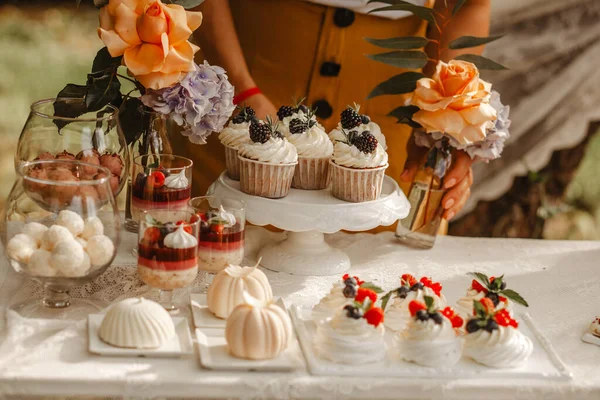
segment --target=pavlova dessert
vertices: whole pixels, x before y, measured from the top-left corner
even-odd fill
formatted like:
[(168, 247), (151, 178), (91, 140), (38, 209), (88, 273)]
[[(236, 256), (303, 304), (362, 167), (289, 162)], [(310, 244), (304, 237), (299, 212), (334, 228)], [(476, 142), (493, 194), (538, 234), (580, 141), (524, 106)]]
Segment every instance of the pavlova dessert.
[(240, 109), (240, 111), (221, 132), (218, 137), (225, 148), (225, 156), (227, 173), (230, 178), (236, 180), (240, 180), (240, 163), (238, 157), (238, 151), (241, 146), (250, 142), (249, 131), (250, 123), (257, 120), (255, 112), (249, 105)]
[(378, 295), (372, 290), (365, 289), (356, 295), (352, 304), (348, 304), (339, 309), (332, 319), (318, 322), (315, 343), (316, 352), (322, 357), (335, 363), (346, 364), (365, 364), (374, 363), (382, 360), (386, 354), (384, 338), (385, 331), (383, 323), (384, 319), (383, 309), (374, 307)]
[(349, 106), (340, 114), (340, 121), (335, 129), (329, 133), (329, 138), (334, 144), (345, 139), (344, 131), (356, 130), (361, 132), (368, 131), (374, 136), (382, 147), (387, 150), (386, 138), (383, 134), (379, 125), (371, 120), (369, 116), (359, 114), (360, 109), (360, 105), (355, 103), (353, 108)]
[(423, 303), (425, 302), (425, 295), (433, 299), (433, 307), (436, 309), (442, 308), (446, 306), (446, 300), (442, 292), (442, 285), (437, 282), (433, 282), (429, 277), (423, 277), (418, 281), (412, 274), (402, 274), (400, 281), (400, 287), (389, 292), (382, 298), (382, 307), (386, 313), (386, 319), (385, 323), (386, 327), (394, 331), (402, 331), (407, 325), (412, 318), (409, 308), (409, 304), (413, 299)]
[(529, 358), (533, 350), (533, 345), (530, 339), (519, 331), (519, 325), (506, 308), (498, 310), (490, 298), (485, 297), (481, 299), (473, 301), (473, 315), (466, 324), (466, 330), (464, 352), (467, 356), (479, 363), (494, 368), (511, 368), (520, 366)]
[(528, 303), (515, 291), (507, 288), (507, 285), (503, 275), (497, 278), (493, 277), (488, 277), (484, 273), (474, 272), (469, 274), (474, 277), (470, 286), (467, 290), (466, 295), (458, 299), (456, 305), (456, 310), (464, 317), (472, 316), (473, 306), (473, 301), (485, 298), (489, 298), (497, 309), (506, 309), (510, 312), (513, 312), (513, 302), (523, 306), (528, 307)]
[(432, 367), (447, 367), (456, 364), (462, 355), (462, 339), (459, 334), (459, 329), (463, 326), (464, 320), (449, 307), (440, 310), (434, 305), (435, 301), (433, 297), (424, 296), (424, 302), (416, 300), (411, 300), (408, 306), (411, 318), (405, 330), (396, 336), (400, 356), (404, 359), (422, 365)]

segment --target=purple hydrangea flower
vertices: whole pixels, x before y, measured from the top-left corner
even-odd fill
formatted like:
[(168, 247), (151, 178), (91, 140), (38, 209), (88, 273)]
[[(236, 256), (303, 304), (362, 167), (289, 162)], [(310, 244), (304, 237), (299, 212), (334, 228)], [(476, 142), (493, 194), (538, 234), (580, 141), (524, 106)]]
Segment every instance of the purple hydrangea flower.
[(233, 102), (234, 89), (229, 81), (225, 70), (218, 66), (211, 66), (206, 61), (201, 65), (197, 65), (196, 70), (187, 74), (182, 81), (170, 87), (158, 90), (149, 90), (141, 98), (142, 103), (155, 111), (169, 116), (176, 123), (184, 128), (182, 132), (192, 143), (205, 144), (207, 138), (211, 133), (221, 131), (235, 109)]

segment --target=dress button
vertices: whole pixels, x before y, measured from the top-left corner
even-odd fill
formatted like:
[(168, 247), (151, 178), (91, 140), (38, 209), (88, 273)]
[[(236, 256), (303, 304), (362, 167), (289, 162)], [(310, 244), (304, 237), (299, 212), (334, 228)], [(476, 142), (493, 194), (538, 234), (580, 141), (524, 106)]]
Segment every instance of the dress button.
[(342, 8), (337, 8), (334, 14), (334, 23), (339, 27), (346, 27), (351, 26), (355, 19), (355, 15), (354, 12), (348, 9)]
[(332, 116), (333, 110), (331, 106), (328, 101), (324, 99), (321, 99), (316, 101), (312, 104), (312, 108), (316, 110), (315, 114), (318, 118), (325, 119), (326, 119)]
[(338, 76), (341, 68), (341, 65), (333, 62), (325, 62), (321, 65), (320, 74), (322, 76), (334, 77)]

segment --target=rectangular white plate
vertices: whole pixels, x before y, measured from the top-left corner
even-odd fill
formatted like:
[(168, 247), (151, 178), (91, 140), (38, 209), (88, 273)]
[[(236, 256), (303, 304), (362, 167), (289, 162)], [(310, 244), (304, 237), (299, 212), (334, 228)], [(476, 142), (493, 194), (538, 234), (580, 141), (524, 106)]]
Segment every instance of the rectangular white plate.
[(194, 324), (195, 328), (218, 328), (225, 329), (226, 324), (226, 320), (218, 318), (210, 312), (208, 308), (205, 294), (192, 293), (190, 296), (190, 300)]
[(137, 349), (121, 348), (110, 345), (104, 342), (99, 338), (98, 331), (105, 314), (89, 314), (88, 320), (89, 351), (95, 354), (109, 356), (134, 357), (158, 357), (162, 358), (179, 357), (185, 355), (191, 355), (193, 352), (193, 344), (187, 320), (185, 318), (177, 317), (172, 317), (175, 327), (176, 335), (170, 340), (158, 349)]
[[(195, 329), (199, 350), (200, 363), (205, 368), (215, 370), (242, 371), (288, 371), (306, 368), (303, 355), (295, 333), (293, 335), (289, 347), (277, 357), (270, 360), (247, 360), (234, 357), (229, 353), (225, 337), (225, 330), (223, 325), (223, 328), (217, 328), (203, 327)], [(285, 310), (284, 302), (279, 299), (276, 303)]]
[(290, 312), (310, 373), (314, 375), (337, 376), (352, 376), (361, 377), (367, 375), (382, 377), (463, 379), (461, 378), (500, 379), (504, 378), (511, 379), (515, 378), (565, 380), (571, 379), (571, 375), (566, 366), (561, 360), (546, 337), (536, 329), (531, 317), (527, 314), (519, 315), (521, 332), (530, 338), (534, 345), (533, 353), (524, 365), (518, 368), (508, 369), (492, 369), (476, 363), (468, 358), (464, 357), (455, 365), (449, 368), (435, 368), (425, 367), (402, 360), (391, 346), (393, 342), (392, 337), (394, 333), (390, 331), (386, 332), (386, 344), (388, 351), (385, 359), (378, 363), (370, 364), (368, 368), (358, 368), (354, 366), (333, 363), (320, 357), (315, 350), (313, 342), (316, 331), (316, 326), (312, 320), (302, 318), (308, 314), (298, 307), (293, 307)]
[(585, 333), (584, 333), (581, 339), (582, 341), (587, 343), (596, 345), (600, 346), (600, 337), (596, 336), (589, 332)]

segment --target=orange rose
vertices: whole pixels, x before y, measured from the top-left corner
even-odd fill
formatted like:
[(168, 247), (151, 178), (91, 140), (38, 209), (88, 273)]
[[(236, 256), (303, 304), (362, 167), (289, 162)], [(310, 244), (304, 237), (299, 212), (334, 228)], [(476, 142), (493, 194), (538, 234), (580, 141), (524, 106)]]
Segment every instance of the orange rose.
[(413, 115), (413, 120), (423, 126), (427, 133), (438, 132), (444, 132), (457, 140), (460, 144), (467, 145), (482, 141), (486, 136), (486, 131), (493, 123), (496, 118), (496, 110), (489, 104), (491, 89), (491, 84), (479, 78), (479, 71), (474, 64), (464, 61), (452, 60), (447, 64), (440, 61), (432, 78), (423, 78), (418, 81), (410, 103), (421, 109)]
[(202, 21), (202, 13), (186, 11), (181, 5), (164, 4), (159, 0), (110, 0), (108, 4), (100, 10), (100, 26), (97, 31), (112, 57), (123, 56), (123, 62), (133, 76), (146, 88), (158, 89), (170, 86), (179, 81), (186, 73), (194, 70), (194, 54), (200, 49), (187, 40), (193, 31), (199, 27)]

